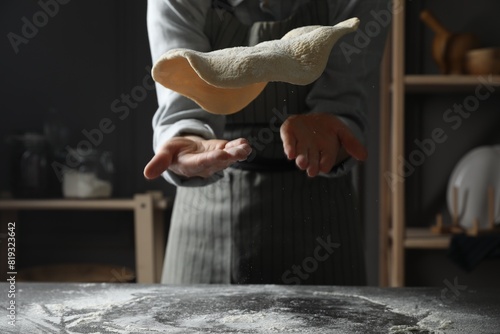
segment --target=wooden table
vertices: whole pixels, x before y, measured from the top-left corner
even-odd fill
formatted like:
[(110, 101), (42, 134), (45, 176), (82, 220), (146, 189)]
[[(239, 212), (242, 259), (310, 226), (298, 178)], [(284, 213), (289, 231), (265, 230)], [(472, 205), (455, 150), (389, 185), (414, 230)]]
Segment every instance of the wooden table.
[[(151, 192), (143, 194), (136, 194), (132, 199), (101, 199), (91, 200), (69, 199), (4, 199), (0, 200), (0, 223), (2, 227), (2, 238), (6, 236), (6, 230), (8, 222), (14, 222), (19, 223), (17, 212), (23, 210), (121, 210), (134, 212), (135, 248), (136, 271), (137, 283), (150, 283), (159, 282), (165, 249), (163, 211), (171, 204), (170, 199), (164, 198), (160, 192)], [(6, 263), (7, 254), (5, 254), (6, 247), (2, 246), (2, 263)], [(0, 268), (2, 272), (0, 274), (3, 279), (6, 272), (5, 268)]]

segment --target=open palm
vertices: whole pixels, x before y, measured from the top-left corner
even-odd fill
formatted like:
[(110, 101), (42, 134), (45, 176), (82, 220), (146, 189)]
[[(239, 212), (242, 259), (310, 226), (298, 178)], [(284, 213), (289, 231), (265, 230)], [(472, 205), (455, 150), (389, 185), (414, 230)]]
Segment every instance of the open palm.
[(216, 139), (206, 140), (199, 137), (191, 136), (184, 137), (175, 137), (165, 143), (157, 152), (145, 168), (144, 173), (145, 177), (149, 179), (153, 179), (161, 175), (165, 170), (169, 169), (176, 174), (187, 177), (194, 177), (196, 176), (206, 178), (240, 160), (246, 159), (251, 152), (251, 148), (247, 141), (242, 138), (230, 141)]

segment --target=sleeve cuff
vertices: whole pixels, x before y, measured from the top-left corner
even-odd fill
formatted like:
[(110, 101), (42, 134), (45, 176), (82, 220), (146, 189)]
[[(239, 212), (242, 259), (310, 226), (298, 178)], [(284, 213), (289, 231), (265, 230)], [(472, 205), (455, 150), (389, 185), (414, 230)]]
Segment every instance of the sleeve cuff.
[(351, 157), (334, 166), (330, 172), (328, 173), (320, 173), (320, 175), (324, 177), (331, 178), (341, 177), (347, 175), (358, 162), (357, 160)]
[[(329, 173), (322, 173), (319, 175), (331, 178), (344, 176), (347, 175), (358, 162), (355, 158), (349, 157), (349, 158), (335, 165)], [(346, 125), (357, 139), (364, 145), (365, 145), (364, 135), (360, 127), (356, 123), (349, 119), (345, 117), (339, 116), (335, 116), (340, 120)]]

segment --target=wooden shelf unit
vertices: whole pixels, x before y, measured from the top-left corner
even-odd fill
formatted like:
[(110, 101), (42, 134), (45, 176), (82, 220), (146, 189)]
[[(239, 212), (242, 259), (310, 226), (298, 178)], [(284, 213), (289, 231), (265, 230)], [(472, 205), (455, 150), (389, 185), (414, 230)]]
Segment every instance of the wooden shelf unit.
[[(165, 197), (159, 192), (150, 192), (143, 194), (136, 194), (132, 199), (99, 199), (93, 200), (81, 199), (0, 199), (0, 223), (6, 226), (8, 222), (23, 223), (18, 221), (18, 211), (27, 210), (93, 210), (98, 211), (103, 210), (134, 211), (134, 219), (135, 250), (136, 270), (137, 283), (159, 283), (165, 248), (163, 211), (171, 205), (171, 199)], [(2, 267), (2, 273), (6, 272)]]
[(404, 156), (405, 130), (405, 95), (410, 94), (462, 93), (474, 94), (476, 89), (485, 83), (494, 88), (494, 93), (500, 93), (500, 76), (486, 75), (481, 76), (467, 75), (406, 75), (405, 70), (405, 24), (406, 0), (393, 0), (393, 21), (382, 66), (381, 77), (380, 132), (380, 191), (379, 282), (380, 286), (402, 287), (405, 283), (404, 273), (405, 269), (405, 249), (447, 249), (450, 241), (450, 236), (435, 235), (431, 233), (430, 228), (405, 228), (405, 184), (404, 179), (389, 185), (386, 176), (386, 172), (390, 172), (397, 176), (398, 166), (398, 157)]

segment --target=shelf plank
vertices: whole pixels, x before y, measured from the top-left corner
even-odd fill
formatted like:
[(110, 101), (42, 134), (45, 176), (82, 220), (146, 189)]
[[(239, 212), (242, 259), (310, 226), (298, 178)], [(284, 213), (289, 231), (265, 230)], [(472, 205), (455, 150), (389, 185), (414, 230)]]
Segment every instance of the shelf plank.
[[(0, 199), (0, 210), (6, 210), (10, 211), (14, 210), (135, 210), (137, 206), (142, 204), (141, 199), (136, 194), (136, 198), (112, 199)], [(153, 196), (153, 204), (155, 209), (165, 209), (169, 207), (172, 199), (155, 196)]]
[(500, 93), (500, 76), (486, 75), (481, 76), (465, 75), (405, 75), (404, 81), (406, 92), (411, 93), (419, 93), (466, 92), (473, 92), (477, 88), (485, 85), (491, 88), (496, 93)]
[(447, 249), (449, 246), (451, 238), (449, 235), (438, 235), (431, 232), (429, 228), (407, 228), (406, 231), (404, 246), (409, 249)]
[[(447, 249), (450, 243), (451, 237), (447, 235), (438, 235), (431, 232), (429, 228), (405, 228), (405, 236), (403, 244), (405, 249)], [(390, 234), (392, 240), (392, 231), (391, 229)]]
[(135, 201), (132, 199), (109, 199), (89, 200), (67, 199), (27, 199), (25, 200), (0, 200), (0, 210), (80, 210), (133, 210), (135, 206)]

